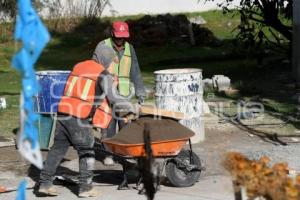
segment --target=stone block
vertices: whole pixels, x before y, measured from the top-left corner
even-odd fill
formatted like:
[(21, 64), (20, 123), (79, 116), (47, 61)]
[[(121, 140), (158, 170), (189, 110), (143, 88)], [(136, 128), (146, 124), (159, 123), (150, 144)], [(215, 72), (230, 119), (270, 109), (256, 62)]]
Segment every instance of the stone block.
[(213, 87), (220, 92), (221, 91), (226, 91), (230, 89), (230, 85), (231, 81), (227, 76), (221, 75), (215, 75), (212, 77), (213, 83)]

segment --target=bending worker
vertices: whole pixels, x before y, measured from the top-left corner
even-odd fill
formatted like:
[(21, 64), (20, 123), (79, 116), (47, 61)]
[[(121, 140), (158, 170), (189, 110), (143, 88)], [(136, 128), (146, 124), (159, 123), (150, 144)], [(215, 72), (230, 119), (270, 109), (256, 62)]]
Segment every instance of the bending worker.
[[(121, 21), (117, 21), (112, 24), (111, 29), (111, 37), (106, 39), (98, 44), (94, 52), (93, 57), (94, 58), (96, 57), (101, 48), (105, 45), (113, 48), (120, 61), (120, 62), (115, 64), (113, 68), (113, 73), (118, 79), (118, 91), (120, 95), (125, 97), (129, 99), (133, 96), (133, 91), (131, 86), (131, 82), (133, 83), (135, 94), (138, 100), (138, 104), (143, 104), (145, 99), (146, 95), (139, 65), (135, 51), (132, 45), (126, 41), (130, 36), (129, 32), (129, 28), (127, 23)], [(117, 123), (120, 130), (125, 124), (121, 121), (114, 118), (111, 122), (107, 130), (102, 131), (104, 136), (109, 138), (113, 137), (117, 131)], [(106, 157), (104, 160), (104, 164), (109, 165), (113, 164), (113, 161), (111, 157)]]
[(116, 85), (111, 74), (114, 64), (118, 62), (118, 59), (111, 47), (104, 46), (99, 48), (94, 60), (89, 60), (76, 64), (68, 78), (65, 88), (64, 93), (58, 106), (58, 119), (55, 134), (54, 143), (47, 156), (43, 170), (41, 171), (39, 183), (39, 192), (47, 195), (54, 196), (59, 195), (53, 184), (54, 177), (58, 166), (64, 157), (68, 149), (71, 145), (77, 150), (79, 158), (79, 170), (80, 174), (79, 181), (79, 188), (78, 197), (89, 197), (98, 196), (99, 192), (92, 187), (93, 172), (95, 159), (94, 144), (94, 137), (92, 133), (92, 127), (107, 128), (112, 118), (111, 104), (118, 109), (118, 104), (123, 109), (127, 109), (132, 106), (125, 98), (116, 96)]

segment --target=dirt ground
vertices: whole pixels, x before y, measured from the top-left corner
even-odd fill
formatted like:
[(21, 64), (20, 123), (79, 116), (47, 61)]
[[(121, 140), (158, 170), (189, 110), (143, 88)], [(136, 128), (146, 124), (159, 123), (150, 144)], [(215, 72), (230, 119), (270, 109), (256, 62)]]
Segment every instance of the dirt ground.
[[(203, 165), (206, 169), (201, 176), (228, 175), (228, 173), (223, 168), (222, 163), (226, 152), (235, 151), (240, 152), (252, 159), (257, 159), (264, 155), (268, 156), (271, 160), (271, 164), (278, 162), (287, 162), (292, 170), (300, 171), (300, 146), (298, 142), (298, 138), (264, 137), (255, 135), (248, 130), (247, 131), (232, 122), (220, 123), (220, 119), (215, 115), (211, 114), (205, 121), (205, 141), (193, 145), (193, 149), (200, 158)], [(35, 181), (37, 180), (39, 172), (28, 164), (18, 153), (14, 146), (0, 148), (0, 184), (14, 177), (29, 176)], [(104, 166), (101, 161), (103, 157), (98, 151), (96, 166), (96, 174), (100, 175), (101, 182), (112, 182), (116, 184), (120, 183), (122, 178), (120, 165), (116, 165), (111, 167)], [(78, 164), (77, 155), (73, 148), (70, 148), (62, 164), (58, 171), (58, 174), (62, 174), (66, 173), (72, 175), (76, 175), (78, 170)], [(48, 152), (43, 152), (43, 156), (44, 158)], [(111, 176), (111, 172), (115, 174), (115, 176)]]

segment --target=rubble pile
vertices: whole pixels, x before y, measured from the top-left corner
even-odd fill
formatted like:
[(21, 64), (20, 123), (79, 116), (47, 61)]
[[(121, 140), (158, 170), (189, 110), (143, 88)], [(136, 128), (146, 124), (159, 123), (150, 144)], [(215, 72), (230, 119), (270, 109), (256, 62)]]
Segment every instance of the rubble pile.
[(186, 16), (182, 14), (174, 15), (168, 14), (163, 15), (159, 15), (155, 16), (146, 15), (138, 20), (128, 20), (127, 23), (129, 24), (132, 43), (137, 46), (144, 45), (156, 46), (165, 45), (166, 43), (177, 44), (186, 44), (190, 43), (189, 26), (191, 23), (194, 34), (194, 37), (196, 45), (209, 45), (213, 43), (217, 40), (211, 31), (206, 28), (201, 26), (201, 24), (197, 24), (193, 21), (191, 22)]

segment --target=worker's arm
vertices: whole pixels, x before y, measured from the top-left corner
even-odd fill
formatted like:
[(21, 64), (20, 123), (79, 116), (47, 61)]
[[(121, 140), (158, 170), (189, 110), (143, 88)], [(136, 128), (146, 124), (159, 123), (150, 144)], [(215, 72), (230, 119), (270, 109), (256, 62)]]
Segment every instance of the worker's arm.
[(144, 99), (146, 96), (146, 94), (142, 77), (138, 61), (135, 51), (132, 45), (130, 45), (131, 55), (132, 60), (132, 64), (130, 73), (130, 77), (131, 81), (134, 85), (136, 97), (140, 100), (140, 99)]
[(106, 44), (104, 43), (106, 42), (102, 41), (100, 42), (99, 42), (95, 49), (93, 53), (92, 59), (99, 63), (101, 63), (101, 61), (99, 57), (98, 58), (99, 52), (100, 50), (101, 52), (101, 46)]
[(106, 70), (101, 74), (100, 81), (100, 87), (107, 98), (110, 104), (112, 104), (114, 111), (118, 110), (122, 110), (127, 112), (131, 112), (135, 113), (135, 110), (132, 104), (124, 97), (119, 95), (117, 88), (117, 86), (112, 75), (108, 72)]

